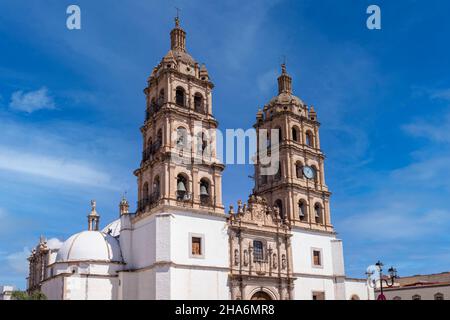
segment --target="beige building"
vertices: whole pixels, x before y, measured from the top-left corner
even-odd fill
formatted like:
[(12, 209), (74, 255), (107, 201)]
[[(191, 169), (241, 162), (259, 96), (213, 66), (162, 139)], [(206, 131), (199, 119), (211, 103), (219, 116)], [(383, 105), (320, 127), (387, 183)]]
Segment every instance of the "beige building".
[[(417, 275), (398, 278), (396, 279), (393, 287), (389, 288), (383, 288), (383, 293), (387, 300), (450, 300), (450, 272), (444, 272), (444, 273), (424, 275)], [(381, 292), (377, 288), (376, 293), (376, 297)]]

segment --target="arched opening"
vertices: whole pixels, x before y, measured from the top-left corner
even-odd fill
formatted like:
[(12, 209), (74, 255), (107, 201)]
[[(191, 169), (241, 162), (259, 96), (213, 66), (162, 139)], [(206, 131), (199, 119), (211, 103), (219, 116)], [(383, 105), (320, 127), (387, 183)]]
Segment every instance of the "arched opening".
[(208, 154), (205, 154), (205, 150), (207, 150), (208, 146), (208, 140), (206, 134), (203, 132), (201, 132), (197, 134), (197, 153), (200, 155), (208, 156)]
[(311, 165), (312, 172), (313, 170), (313, 175), (314, 183), (317, 184), (319, 182), (318, 171), (315, 165), (313, 165), (312, 167)]
[(355, 294), (351, 296), (351, 300), (360, 300), (359, 296)]
[(176, 99), (176, 104), (179, 106), (185, 107), (186, 106), (185, 101), (185, 90), (181, 87), (177, 87), (176, 90), (176, 95), (175, 93)]
[(305, 202), (306, 201), (300, 200), (298, 203), (299, 213), (299, 217), (300, 221), (306, 221), (307, 219), (307, 206)]
[(162, 129), (159, 129), (157, 132), (157, 136), (155, 149), (157, 149), (162, 145), (163, 141)]
[(160, 107), (164, 104), (165, 100), (165, 93), (164, 89), (161, 89), (159, 93), (158, 102), (158, 107)]
[(153, 187), (153, 191), (152, 196), (154, 199), (155, 200), (159, 199), (160, 195), (160, 180), (159, 176), (157, 176), (154, 178)]
[(401, 297), (397, 296), (396, 296), (392, 299), (395, 300), (402, 300)]
[(143, 186), (142, 197), (144, 199), (148, 199), (149, 193), (149, 186), (147, 182), (145, 182)]
[(292, 126), (292, 140), (296, 142), (300, 141), (299, 140), (299, 130), (298, 128), (294, 126), (293, 128)]
[(278, 164), (278, 169), (274, 176), (274, 178), (276, 181), (280, 180), (282, 175), (282, 172), (281, 159)]
[(272, 300), (272, 299), (270, 295), (263, 291), (257, 291), (251, 298), (251, 300)]
[(182, 174), (178, 174), (177, 179), (177, 200), (183, 201), (185, 200), (189, 200), (188, 180), (187, 177)]
[(412, 298), (412, 300), (421, 300), (421, 296), (419, 295), (413, 295)]
[(313, 148), (314, 146), (314, 137), (311, 131), (307, 131), (305, 137), (305, 139), (306, 145)]
[(200, 199), (201, 205), (206, 206), (210, 206), (211, 204), (210, 188), (210, 184), (208, 180), (204, 178), (203, 177), (200, 181)]
[(318, 203), (316, 203), (314, 207), (315, 218), (315, 222), (319, 224), (323, 223), (323, 213), (322, 206)]
[(282, 200), (278, 199), (277, 199), (274, 204), (275, 207), (278, 208), (279, 212), (279, 215), (282, 220), (286, 219), (285, 218), (285, 214), (284, 213)]
[(179, 127), (177, 128), (177, 132), (176, 147), (179, 149), (183, 149), (187, 147), (188, 139), (188, 135), (187, 130), (183, 127)]
[(196, 93), (194, 96), (194, 110), (197, 112), (201, 113), (205, 113), (204, 107), (203, 104), (203, 97), (200, 93)]
[(444, 300), (444, 295), (441, 293), (436, 293), (434, 296), (434, 300)]
[(277, 127), (274, 129), (278, 131), (278, 143), (280, 144), (282, 140), (282, 131), (281, 127)]
[(254, 240), (253, 243), (253, 257), (255, 262), (260, 262), (264, 260), (264, 246), (262, 241), (258, 240)]
[(301, 179), (303, 178), (303, 165), (300, 161), (296, 162), (295, 167), (296, 174), (296, 178)]

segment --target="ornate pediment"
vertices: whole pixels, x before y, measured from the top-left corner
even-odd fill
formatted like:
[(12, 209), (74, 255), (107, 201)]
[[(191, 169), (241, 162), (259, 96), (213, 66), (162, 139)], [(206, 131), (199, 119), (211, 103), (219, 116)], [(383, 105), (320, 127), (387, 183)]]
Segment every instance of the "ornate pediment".
[(231, 224), (245, 224), (269, 227), (288, 227), (285, 223), (280, 217), (279, 213), (279, 209), (276, 207), (269, 206), (263, 197), (253, 195), (250, 195), (247, 203), (244, 203), (240, 200), (238, 201), (237, 212), (234, 212), (234, 207), (230, 205), (229, 216), (230, 214), (229, 220)]

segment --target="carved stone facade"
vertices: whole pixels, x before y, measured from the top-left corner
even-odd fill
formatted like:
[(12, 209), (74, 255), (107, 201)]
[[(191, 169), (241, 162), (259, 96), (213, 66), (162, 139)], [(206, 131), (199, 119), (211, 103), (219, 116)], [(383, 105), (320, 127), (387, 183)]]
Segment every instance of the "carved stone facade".
[[(255, 126), (258, 139), (260, 138), (260, 131), (265, 129), (269, 133), (267, 157), (271, 156), (269, 146), (276, 145), (279, 155), (279, 169), (275, 174), (267, 176), (262, 173), (264, 159), (260, 158), (267, 154), (261, 150), (261, 144), (258, 140), (258, 152), (259, 158), (255, 167), (255, 184), (254, 193), (265, 198), (269, 204), (278, 206), (283, 217), (293, 226), (315, 230), (333, 232), (333, 227), (331, 223), (329, 199), (331, 194), (325, 182), (324, 165), (325, 157), (320, 147), (319, 128), (320, 124), (317, 119), (317, 115), (313, 107), (309, 107), (299, 98), (292, 93), (292, 78), (286, 73), (286, 65), (282, 64), (282, 74), (278, 77), (278, 93), (262, 110), (258, 111)], [(270, 141), (271, 130), (278, 130), (278, 141)], [(311, 172), (311, 176), (307, 177), (305, 173), (305, 168)]]
[(210, 79), (205, 65), (200, 65), (187, 53), (185, 42), (186, 32), (180, 27), (178, 17), (175, 21), (175, 27), (171, 32), (171, 49), (153, 70), (144, 91), (146, 98), (146, 118), (141, 130), (143, 141), (143, 156), (140, 168), (134, 172), (138, 179), (138, 215), (158, 211), (155, 207), (167, 206), (188, 208), (208, 212), (223, 214), (221, 182), (224, 166), (216, 157), (215, 131), (218, 124), (212, 113), (212, 90), (214, 86)]
[(47, 278), (47, 267), (49, 263), (49, 256), (50, 251), (44, 238), (42, 236), (38, 245), (33, 249), (31, 254), (28, 259), (29, 263), (29, 275), (27, 279), (27, 288), (28, 292), (40, 291), (41, 287), (41, 283)]
[(247, 204), (238, 203), (238, 208), (236, 213), (230, 208), (228, 223), (229, 227), (230, 255), (230, 284), (231, 298), (238, 300), (261, 299), (286, 300), (293, 299), (293, 283), (295, 279), (292, 274), (292, 267), (291, 232), (290, 228), (281, 218), (277, 207), (268, 206), (264, 198), (252, 195), (249, 199)]

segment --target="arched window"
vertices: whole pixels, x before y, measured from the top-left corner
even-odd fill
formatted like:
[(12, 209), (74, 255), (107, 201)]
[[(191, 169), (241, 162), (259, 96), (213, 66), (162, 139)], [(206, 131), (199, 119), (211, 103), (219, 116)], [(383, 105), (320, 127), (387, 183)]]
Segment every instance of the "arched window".
[(299, 210), (299, 217), (300, 221), (306, 221), (307, 219), (307, 207), (305, 202), (301, 200), (300, 200), (298, 204)]
[(355, 294), (351, 296), (351, 300), (360, 300), (359, 296)]
[(278, 143), (281, 143), (282, 139), (282, 132), (281, 127), (277, 127), (274, 129), (278, 131)]
[(148, 199), (149, 195), (149, 187), (147, 182), (145, 182), (143, 186), (142, 197), (144, 200)]
[(153, 187), (153, 196), (156, 200), (157, 199), (160, 197), (160, 180), (159, 176), (157, 176), (154, 178)]
[(159, 93), (158, 102), (159, 107), (160, 107), (164, 104), (165, 100), (165, 93), (164, 89), (161, 89)]
[(282, 172), (281, 159), (278, 164), (278, 169), (274, 176), (275, 180), (280, 180), (282, 175)]
[(444, 300), (444, 295), (441, 293), (436, 293), (434, 296), (434, 300)]
[(317, 179), (319, 179), (318, 175), (318, 171), (315, 165), (311, 166), (311, 167), (313, 171), (313, 178), (315, 183), (317, 184), (319, 180)]
[(315, 222), (318, 223), (323, 223), (323, 212), (321, 205), (318, 203), (316, 203), (314, 207), (315, 218)]
[(185, 90), (181, 87), (177, 87), (176, 90), (176, 104), (180, 106), (185, 107)]
[(177, 148), (182, 149), (187, 147), (187, 142), (188, 144), (187, 138), (188, 140), (188, 135), (187, 130), (183, 127), (178, 127), (177, 130), (177, 135), (176, 144)]
[(395, 300), (402, 300), (401, 297), (397, 296), (396, 296), (392, 299)]
[(271, 147), (271, 135), (270, 130), (267, 131), (266, 144), (267, 150), (267, 154), (269, 154)]
[(177, 200), (189, 200), (188, 185), (188, 181), (186, 177), (184, 175), (180, 174), (177, 177)]
[(413, 295), (412, 297), (412, 300), (421, 300), (421, 296), (416, 294), (417, 295)]
[(268, 184), (267, 183), (267, 175), (265, 174), (261, 174), (260, 172), (260, 181), (262, 185)]
[(295, 164), (296, 176), (298, 179), (302, 179), (303, 177), (303, 166), (301, 162), (298, 162)]
[(200, 181), (200, 200), (202, 205), (207, 206), (211, 205), (210, 199), (211, 201), (210, 190), (210, 184), (208, 180), (204, 178), (203, 177)]
[(162, 145), (163, 141), (162, 129), (159, 129), (157, 132), (156, 147), (157, 148), (158, 148)]
[(312, 131), (307, 131), (306, 134), (305, 139), (306, 137), (306, 145), (308, 145), (310, 147), (314, 147), (314, 138), (312, 133), (310, 132)]
[(207, 154), (204, 154), (208, 146), (208, 141), (205, 133), (204, 132), (200, 132), (197, 136), (197, 152), (198, 154), (207, 156)]
[(299, 130), (298, 131), (297, 127), (293, 126), (295, 127), (292, 127), (292, 140), (297, 142), (299, 141), (298, 138), (299, 138), (298, 134)]
[(285, 219), (285, 215), (284, 213), (282, 201), (279, 199), (277, 200), (276, 200), (274, 205), (277, 209), (278, 208), (280, 217), (283, 221)]
[(253, 253), (254, 261), (263, 261), (264, 259), (264, 255), (263, 242), (258, 240), (254, 240), (253, 243)]
[(196, 93), (194, 96), (194, 109), (195, 111), (200, 113), (204, 113), (203, 101), (203, 97), (200, 93)]
[(151, 100), (150, 108), (152, 112), (156, 111), (157, 110), (156, 99), (154, 96)]

